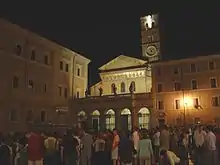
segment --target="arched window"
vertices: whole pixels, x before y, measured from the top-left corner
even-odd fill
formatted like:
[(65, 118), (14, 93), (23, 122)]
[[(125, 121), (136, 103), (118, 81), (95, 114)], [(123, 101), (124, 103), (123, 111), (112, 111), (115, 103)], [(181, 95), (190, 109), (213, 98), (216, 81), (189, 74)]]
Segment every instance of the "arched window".
[(140, 128), (144, 128), (148, 129), (149, 125), (150, 116), (150, 112), (148, 108), (144, 107), (143, 108), (142, 107), (138, 113), (139, 126)]
[(107, 111), (105, 115), (106, 115), (106, 129), (109, 130), (113, 130), (115, 127), (115, 112), (111, 109)]
[(133, 91), (136, 91), (136, 85), (134, 80), (133, 82), (132, 80), (131, 85), (133, 89)]
[(78, 120), (79, 122), (84, 121), (86, 121), (87, 117), (85, 112), (84, 111), (80, 111), (77, 115), (78, 116)]
[(126, 108), (121, 111), (121, 115), (122, 129), (131, 130), (132, 126), (131, 119), (131, 111), (127, 108)]
[(112, 83), (111, 86), (111, 93), (114, 93), (115, 89), (115, 83)]
[(100, 112), (98, 110), (94, 110), (96, 111), (93, 111), (91, 115), (92, 115), (92, 126), (95, 131), (99, 131), (100, 127), (100, 120), (99, 122), (100, 118)]
[(125, 83), (123, 81), (121, 84), (121, 92), (124, 93), (125, 91)]

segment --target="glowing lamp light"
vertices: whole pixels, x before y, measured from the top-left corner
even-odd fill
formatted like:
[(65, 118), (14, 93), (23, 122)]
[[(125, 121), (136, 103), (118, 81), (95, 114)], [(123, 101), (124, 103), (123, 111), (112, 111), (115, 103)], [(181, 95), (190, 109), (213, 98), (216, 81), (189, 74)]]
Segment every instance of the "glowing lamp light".
[(193, 99), (190, 97), (184, 97), (182, 100), (182, 106), (188, 107), (192, 107), (193, 105)]

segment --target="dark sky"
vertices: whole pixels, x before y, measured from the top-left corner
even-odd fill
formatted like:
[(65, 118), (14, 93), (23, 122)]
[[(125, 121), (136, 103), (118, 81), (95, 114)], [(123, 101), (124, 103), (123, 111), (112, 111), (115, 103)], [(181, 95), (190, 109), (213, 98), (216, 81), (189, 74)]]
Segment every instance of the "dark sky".
[[(161, 34), (162, 56), (163, 59), (176, 59), (186, 57), (211, 54), (212, 53), (218, 53), (220, 50), (220, 44), (219, 40), (220, 36), (220, 21), (219, 17), (220, 13), (220, 9), (208, 8), (210, 10), (185, 7), (172, 7), (164, 9), (161, 4), (150, 4), (143, 3), (130, 7), (123, 5), (116, 5), (112, 6), (104, 5), (97, 6), (93, 4), (73, 5), (68, 4), (38, 5), (32, 4), (28, 6), (28, 3), (24, 8), (8, 9), (1, 13), (6, 18), (49, 39), (54, 41), (66, 47), (81, 53), (86, 57), (92, 60), (90, 67), (90, 84), (93, 84), (98, 81), (98, 68), (121, 53), (125, 55), (136, 57), (141, 57), (140, 46), (140, 36), (139, 17), (150, 13), (151, 12), (159, 12), (160, 16), (160, 28)], [(96, 7), (89, 6), (91, 5), (96, 6)]]

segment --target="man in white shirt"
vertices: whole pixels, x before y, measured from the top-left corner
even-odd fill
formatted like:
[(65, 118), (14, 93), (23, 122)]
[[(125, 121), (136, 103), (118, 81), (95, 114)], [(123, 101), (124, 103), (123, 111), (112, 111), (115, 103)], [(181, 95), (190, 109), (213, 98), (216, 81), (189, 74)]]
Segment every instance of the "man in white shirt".
[(207, 164), (213, 165), (217, 165), (217, 159), (216, 144), (216, 137), (214, 133), (212, 131), (213, 127), (212, 129), (212, 126), (208, 126), (207, 129), (207, 133), (206, 140), (208, 152), (207, 153)]
[[(138, 145), (139, 147), (139, 141), (140, 139), (139, 134), (139, 130), (136, 126), (134, 129), (134, 131), (132, 135), (132, 139), (134, 144), (134, 148), (137, 152), (139, 150)], [(138, 163), (137, 158), (137, 154), (135, 154), (134, 157), (135, 161), (134, 159), (134, 164), (137, 165)]]
[(204, 159), (204, 148), (205, 150), (204, 146), (205, 148), (204, 143), (205, 145), (206, 132), (204, 131), (202, 126), (197, 126), (196, 130), (195, 130), (193, 138), (195, 143), (195, 162), (197, 163), (194, 163), (199, 165), (204, 161), (203, 157)]
[(156, 130), (153, 136), (153, 141), (154, 149), (154, 153), (156, 161), (157, 162), (159, 162), (159, 157), (160, 143), (160, 132), (159, 127), (156, 127)]

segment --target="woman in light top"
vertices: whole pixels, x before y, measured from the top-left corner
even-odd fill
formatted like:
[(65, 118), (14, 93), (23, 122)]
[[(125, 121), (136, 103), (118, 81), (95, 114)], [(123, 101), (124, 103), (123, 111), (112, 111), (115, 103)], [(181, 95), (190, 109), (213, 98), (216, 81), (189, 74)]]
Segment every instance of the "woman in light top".
[(139, 149), (138, 153), (139, 157), (140, 165), (151, 165), (152, 160), (153, 156), (153, 154), (152, 143), (148, 133), (147, 130), (142, 130), (141, 133), (141, 140), (139, 142), (139, 147), (138, 147)]
[(115, 128), (113, 131), (113, 134), (114, 138), (113, 136), (112, 151), (112, 155), (113, 165), (117, 165), (118, 159), (118, 148), (120, 140), (120, 138), (118, 134), (118, 132)]

